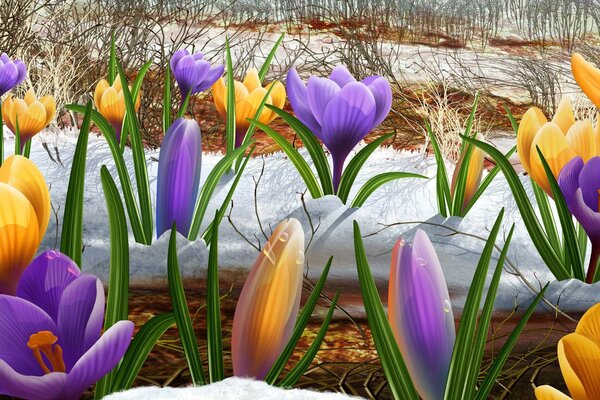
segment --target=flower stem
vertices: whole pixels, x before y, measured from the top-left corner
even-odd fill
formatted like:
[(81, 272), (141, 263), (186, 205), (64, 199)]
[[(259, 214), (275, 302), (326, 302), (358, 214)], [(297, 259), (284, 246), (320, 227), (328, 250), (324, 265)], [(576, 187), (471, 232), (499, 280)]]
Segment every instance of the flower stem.
[(342, 174), (345, 160), (345, 157), (340, 157), (333, 154), (332, 153), (333, 163), (333, 180), (334, 192), (337, 193)]
[(596, 244), (592, 244), (592, 248), (591, 255), (586, 278), (586, 283), (590, 284), (595, 282), (594, 281), (598, 262), (600, 258), (600, 247)]

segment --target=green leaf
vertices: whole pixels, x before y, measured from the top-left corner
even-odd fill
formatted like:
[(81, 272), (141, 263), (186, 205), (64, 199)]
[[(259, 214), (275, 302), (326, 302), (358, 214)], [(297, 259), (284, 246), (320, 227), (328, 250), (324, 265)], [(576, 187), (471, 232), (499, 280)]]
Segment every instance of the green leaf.
[[(107, 206), (110, 235), (110, 265), (108, 293), (104, 326), (104, 332), (119, 321), (128, 319), (129, 273), (129, 254), (128, 235), (124, 208), (116, 185), (106, 166), (101, 166), (101, 180)], [(119, 367), (116, 367), (96, 384), (95, 398), (100, 399), (111, 392), (112, 383)]]
[(233, 70), (233, 66), (229, 42), (229, 38), (226, 36), (226, 67), (227, 71), (226, 73), (227, 89), (226, 111), (227, 109), (226, 118), (226, 154), (231, 153), (235, 148), (236, 126), (236, 103)]
[[(109, 146), (119, 177), (127, 211), (134, 236), (137, 243), (147, 243), (143, 229), (139, 209), (133, 191), (131, 181), (125, 161), (122, 154), (119, 150), (119, 146), (116, 140), (116, 133), (112, 127), (98, 111), (92, 109), (91, 114), (92, 120), (102, 132)], [(86, 108), (80, 105), (72, 104), (66, 106), (67, 109), (79, 113), (85, 113)]]
[(133, 384), (135, 379), (152, 349), (165, 332), (175, 324), (175, 317), (173, 313), (165, 313), (154, 317), (145, 323), (133, 339), (122, 361), (114, 380), (112, 388), (112, 392), (116, 392), (130, 389)]
[(331, 322), (336, 305), (339, 299), (339, 291), (334, 297), (328, 312), (322, 325), (314, 341), (301, 359), (279, 383), (276, 386), (292, 388), (310, 366), (319, 350), (325, 337), (327, 331)]
[(369, 324), (378, 354), (393, 395), (395, 399), (410, 400), (419, 400), (418, 396), (391, 329), (368, 263), (358, 223), (354, 220), (354, 242), (359, 281), (361, 291)]
[(313, 199), (319, 198), (323, 196), (323, 194), (315, 177), (313, 172), (306, 161), (294, 147), (282, 136), (270, 127), (255, 120), (252, 120), (256, 125), (273, 139), (277, 143), (292, 162), (300, 175), (306, 184), (309, 191)]
[(391, 181), (404, 178), (419, 178), (426, 179), (427, 177), (419, 174), (400, 172), (385, 172), (369, 179), (359, 190), (351, 205), (352, 208), (357, 208), (361, 207), (374, 191), (384, 184)]
[(279, 46), (284, 38), (285, 34), (286, 33), (282, 33), (277, 41), (266, 58), (265, 61), (258, 74), (261, 82), (263, 81), (267, 74), (273, 59)]
[(263, 380), (272, 386), (276, 381), (289, 360), (301, 337), (310, 319), (324, 287), (334, 257), (330, 257), (324, 268), (320, 278), (316, 284), (298, 317), (292, 336)]
[(504, 108), (511, 123), (511, 125), (516, 136), (518, 133), (518, 131), (519, 125), (514, 116), (508, 107), (505, 104)]
[(116, 62), (116, 52), (115, 37), (114, 30), (111, 34), (111, 44), (109, 61), (108, 70), (108, 82), (111, 87), (116, 78), (117, 73)]
[(19, 126), (18, 115), (16, 116), (15, 129), (15, 133), (14, 131), (15, 137), (15, 145), (14, 154), (17, 155), (21, 155), (21, 140)]
[(574, 278), (581, 280), (585, 280), (585, 269), (582, 256), (579, 252), (579, 245), (578, 238), (572, 216), (559, 186), (553, 173), (538, 146), (535, 146), (539, 155), (550, 185), (557, 211), (564, 239), (565, 260), (566, 266), (570, 266)]
[(464, 198), (466, 190), (466, 186), (468, 178), (469, 167), (471, 160), (470, 160), (473, 149), (473, 145), (469, 145), (463, 146), (461, 157), (462, 157), (462, 162), (459, 167), (458, 175), (455, 182), (454, 190), (451, 194), (452, 198), (451, 215), (463, 215)]
[(211, 171), (200, 191), (200, 193), (196, 203), (188, 236), (188, 240), (193, 241), (197, 239), (203, 219), (214, 191), (217, 185), (223, 176), (229, 169), (235, 160), (239, 155), (244, 153), (249, 145), (239, 147), (231, 153), (225, 155), (215, 166)]
[(199, 353), (198, 347), (182, 282), (179, 271), (179, 266), (177, 254), (177, 247), (176, 240), (177, 234), (175, 222), (171, 231), (168, 254), (168, 286), (176, 322), (185, 356), (187, 360), (192, 381), (196, 385), (204, 385), (206, 382)]
[(182, 118), (185, 113), (187, 110), (191, 96), (192, 88), (190, 88), (190, 89), (183, 100), (181, 105), (177, 114), (177, 118)]
[(376, 139), (363, 148), (350, 160), (341, 177), (337, 195), (344, 204), (346, 204), (349, 195), (356, 178), (360, 170), (371, 155), (384, 141), (390, 138), (394, 134), (387, 134)]
[(168, 130), (171, 125), (171, 72), (169, 63), (167, 63), (165, 74), (165, 78), (163, 96), (163, 135), (166, 136)]
[(117, 62), (117, 66), (122, 85), (123, 92), (126, 108), (126, 116), (125, 121), (127, 124), (131, 137), (132, 154), (138, 192), (142, 223), (146, 244), (150, 244), (153, 236), (153, 216), (151, 200), (149, 180), (143, 144), (135, 110), (133, 99), (127, 83), (126, 76), (119, 62)]
[(85, 114), (79, 134), (73, 159), (66, 198), (61, 237), (61, 252), (69, 257), (81, 268), (81, 258), (83, 247), (82, 237), (83, 233), (83, 218), (84, 196), (85, 173), (88, 141), (91, 115), (92, 105), (91, 101), (88, 101)]
[(32, 145), (32, 141), (31, 139), (26, 142), (24, 147), (23, 156), (27, 158), (30, 158), (31, 147)]
[(479, 387), (475, 399), (478, 400), (483, 400), (487, 399), (492, 388), (506, 361), (524, 328), (535, 309), (543, 297), (548, 286), (548, 283), (545, 286), (536, 297), (508, 338), (489, 369), (487, 374), (481, 385)]
[(207, 331), (208, 365), (210, 382), (212, 383), (223, 380), (224, 376), (222, 340), (222, 332), (220, 306), (219, 277), (218, 274), (218, 233), (220, 220), (219, 215), (219, 210), (217, 210), (215, 218), (213, 221), (212, 238), (209, 252), (207, 278), (207, 301), (206, 305)]
[(313, 133), (299, 120), (287, 112), (274, 106), (268, 104), (267, 107), (272, 111), (279, 115), (294, 131), (302, 141), (312, 160), (321, 183), (321, 187), (324, 195), (334, 194), (331, 170), (325, 153), (321, 144)]
[(475, 334), (477, 326), (477, 320), (482, 296), (490, 261), (494, 248), (497, 236), (500, 229), (505, 209), (501, 209), (482, 252), (472, 281), (467, 295), (456, 338), (450, 363), (444, 398), (449, 400), (467, 398), (466, 395), (469, 369), (473, 350), (472, 346), (475, 338)]
[(549, 201), (548, 196), (544, 190), (532, 179), (530, 180), (544, 228), (546, 236), (551, 245), (560, 253), (562, 252), (562, 244), (558, 232), (556, 228), (556, 224)]
[(528, 232), (535, 246), (546, 265), (558, 280), (563, 280), (571, 277), (567, 268), (552, 246), (547, 239), (528, 197), (526, 192), (516, 172), (511, 164), (502, 153), (492, 146), (486, 143), (470, 138), (463, 136), (463, 139), (478, 146), (491, 157), (501, 169), (510, 187)]
[(452, 197), (450, 191), (450, 186), (448, 181), (448, 177), (443, 156), (433, 132), (428, 122), (425, 122), (425, 126), (431, 143), (437, 165), (436, 180), (436, 194), (438, 205), (438, 210), (441, 215), (445, 217), (448, 216), (448, 211), (450, 211)]

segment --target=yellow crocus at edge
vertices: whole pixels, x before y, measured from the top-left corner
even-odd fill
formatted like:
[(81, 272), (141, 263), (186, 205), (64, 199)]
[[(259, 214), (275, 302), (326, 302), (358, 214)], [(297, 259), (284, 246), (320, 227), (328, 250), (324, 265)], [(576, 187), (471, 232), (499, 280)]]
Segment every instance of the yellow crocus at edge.
[(6, 160), (0, 168), (0, 197), (2, 201), (2, 207), (0, 207), (0, 294), (14, 294), (21, 274), (29, 264), (38, 249), (47, 228), (50, 216), (50, 196), (47, 185), (42, 175), (33, 162), (25, 157), (14, 155)]
[[(235, 90), (236, 130), (236, 141), (235, 146), (239, 147), (242, 143), (245, 134), (249, 126), (248, 118), (254, 118), (257, 111), (263, 99), (266, 95), (271, 86), (273, 86), (269, 95), (266, 100), (265, 104), (269, 104), (282, 109), (285, 103), (286, 93), (284, 85), (278, 81), (272, 82), (264, 87), (262, 86), (257, 69), (250, 69), (242, 82), (234, 80)], [(226, 119), (227, 113), (227, 93), (225, 80), (221, 78), (212, 85), (214, 103), (219, 114), (224, 119)], [(262, 124), (268, 124), (276, 118), (277, 114), (264, 106), (258, 119)]]
[(56, 105), (54, 97), (50, 95), (37, 98), (31, 88), (22, 99), (10, 96), (6, 98), (2, 105), (2, 118), (5, 124), (12, 132), (16, 132), (17, 122), (22, 146), (30, 139), (49, 125), (56, 115)]

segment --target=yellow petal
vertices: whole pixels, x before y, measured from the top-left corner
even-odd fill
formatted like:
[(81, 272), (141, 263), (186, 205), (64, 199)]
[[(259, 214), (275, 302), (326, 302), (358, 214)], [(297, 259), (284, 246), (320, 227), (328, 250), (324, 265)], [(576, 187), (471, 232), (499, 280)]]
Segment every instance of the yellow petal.
[(110, 87), (105, 90), (102, 96), (101, 102), (100, 113), (106, 118), (109, 123), (114, 126), (116, 125), (120, 126), (123, 121), (125, 113), (125, 105), (123, 96), (122, 92), (117, 92), (114, 87)]
[(46, 116), (46, 111), (43, 105), (38, 101), (33, 102), (31, 105), (27, 106), (24, 100), (16, 99), (13, 103), (13, 116), (12, 121), (16, 129), (18, 121), (18, 128), (21, 139), (21, 143), (23, 144), (45, 128)]
[(44, 107), (46, 111), (46, 119), (45, 126), (48, 126), (52, 121), (55, 117), (56, 113), (56, 105), (54, 97), (50, 95), (46, 96), (43, 96), (40, 100), (40, 102)]
[(33, 161), (22, 156), (14, 155), (6, 159), (0, 169), (0, 182), (8, 184), (15, 188), (25, 196), (34, 209), (39, 225), (39, 237), (40, 243), (44, 236), (49, 222), (51, 210), (50, 195), (47, 185), (43, 176)]
[[(564, 348), (564, 356), (570, 366), (585, 390), (586, 398), (578, 397), (582, 395), (576, 392), (571, 394), (575, 400), (600, 399), (600, 368), (597, 367), (600, 365), (600, 349), (594, 342), (582, 335), (576, 333), (567, 335), (560, 340)], [(567, 381), (567, 385), (571, 391), (571, 385)], [(567, 380), (567, 375), (564, 379)]]
[(213, 100), (218, 113), (223, 118), (225, 118), (226, 114), (225, 100), (226, 92), (226, 87), (223, 78), (219, 78), (212, 86)]
[(121, 92), (122, 90), (122, 85), (120, 77), (121, 76), (117, 76), (115, 79), (115, 80), (112, 85), (112, 86), (117, 92)]
[(31, 105), (33, 102), (37, 101), (37, 99), (32, 89), (29, 89), (26, 93), (23, 100), (25, 101), (27, 105)]
[(102, 95), (103, 95), (105, 90), (110, 86), (107, 81), (107, 80), (103, 79), (101, 80), (100, 80), (96, 86), (94, 94), (94, 101), (96, 109), (100, 112)]
[(568, 145), (566, 139), (558, 125), (552, 121), (543, 125), (534, 139), (531, 148), (530, 158), (532, 177), (539, 186), (551, 196), (551, 189), (540, 158), (536, 148), (538, 147), (544, 156), (554, 176), (557, 177), (565, 164), (578, 155)]
[(557, 352), (559, 364), (563, 377), (571, 395), (574, 399), (581, 400), (587, 400), (587, 396), (584, 388), (581, 382), (576, 374), (573, 370), (565, 354), (564, 345), (561, 338), (557, 346)]
[(252, 92), (257, 89), (262, 87), (258, 72), (255, 68), (251, 68), (248, 72), (245, 77), (243, 83), (245, 87), (246, 87), (248, 92)]
[(531, 175), (530, 159), (531, 145), (541, 126), (548, 122), (542, 111), (536, 107), (532, 107), (524, 114), (519, 126), (517, 136), (517, 150), (521, 163), (528, 174)]
[(11, 95), (7, 96), (7, 97), (2, 104), (2, 119), (4, 123), (8, 128), (11, 132), (15, 132), (14, 126), (11, 121), (12, 106), (13, 100)]
[[(286, 96), (285, 86), (279, 81), (274, 81), (267, 86), (267, 91), (272, 85), (273, 87), (270, 94), (271, 100), (269, 104), (271, 104), (276, 107), (281, 109), (284, 107)], [(268, 123), (269, 123), (277, 117), (277, 114), (270, 111), (270, 117)]]
[(561, 100), (553, 118), (552, 121), (558, 125), (563, 133), (563, 135), (567, 133), (569, 128), (575, 123), (575, 118), (574, 116), (572, 104), (568, 97), (564, 96)]
[(39, 231), (37, 219), (34, 209), (25, 196), (15, 188), (5, 183), (0, 183), (0, 197), (2, 201), (2, 207), (0, 207), (0, 293), (9, 294), (15, 294), (18, 280), (24, 269), (28, 266), (38, 247), (39, 239)]
[(536, 387), (535, 391), (535, 395), (537, 400), (571, 400), (571, 398), (558, 390), (548, 385), (545, 385)]
[[(251, 93), (242, 101), (236, 104), (236, 128), (245, 129), (248, 127), (249, 123), (246, 118), (254, 118), (259, 106), (267, 92), (267, 90), (263, 88), (258, 88)], [(259, 117), (259, 122), (268, 123), (268, 119), (270, 115), (270, 110), (264, 108)], [(267, 99), (269, 102), (270, 96)]]
[(575, 331), (577, 333), (585, 336), (589, 339), (593, 341), (600, 347), (600, 303), (598, 303), (593, 306), (583, 315), (578, 324)]
[[(478, 188), (481, 180), (484, 163), (484, 154), (482, 150), (476, 146), (468, 145), (472, 147), (469, 159), (463, 205), (463, 209), (468, 205)], [(467, 151), (463, 151), (458, 162), (457, 163), (453, 175), (451, 186), (451, 192), (453, 197), (459, 173)], [(479, 133), (476, 138), (481, 141), (484, 137)]]
[(592, 124), (590, 120), (582, 120), (574, 123), (569, 129), (567, 133), (566, 138), (568, 145), (586, 162), (595, 155), (596, 143)]
[(578, 53), (573, 53), (571, 61), (571, 67), (574, 78), (581, 89), (596, 106), (600, 108), (600, 71), (587, 61)]

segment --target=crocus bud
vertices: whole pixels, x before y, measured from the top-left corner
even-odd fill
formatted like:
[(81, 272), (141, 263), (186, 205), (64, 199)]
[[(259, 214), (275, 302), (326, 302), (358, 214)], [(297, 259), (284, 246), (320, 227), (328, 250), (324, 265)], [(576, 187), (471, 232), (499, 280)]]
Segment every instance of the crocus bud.
[[(484, 154), (481, 149), (473, 145), (467, 144), (466, 146), (471, 146), (471, 150), (469, 156), (469, 162), (462, 208), (464, 210), (469, 203), (476, 192), (480, 184), (483, 171), (484, 161)], [(466, 151), (466, 147), (462, 153), (455, 167), (452, 179), (451, 188), (451, 192), (454, 197), (458, 176), (462, 166), (465, 161)], [(483, 136), (479, 133), (476, 138), (479, 140), (483, 140)]]
[(278, 225), (257, 259), (243, 287), (234, 316), (232, 335), (232, 352), (234, 376), (253, 377), (257, 379), (263, 379), (291, 337), (299, 309), (302, 287), (304, 259), (304, 234), (301, 224), (295, 219), (290, 219)]
[(191, 54), (185, 49), (180, 49), (174, 53), (170, 61), (171, 70), (181, 92), (181, 101), (183, 102), (188, 94), (192, 95), (209, 89), (223, 73), (224, 69), (224, 65), (217, 65), (212, 68), (210, 62), (203, 58), (203, 53), (199, 52)]
[[(123, 121), (125, 117), (126, 108), (121, 81), (118, 77), (111, 86), (106, 79), (100, 80), (95, 89), (94, 98), (94, 102), (97, 110), (111, 125), (115, 131), (117, 141), (120, 142)], [(134, 105), (135, 111), (139, 110), (141, 100), (139, 92)]]
[(156, 208), (156, 217), (157, 237), (161, 236), (165, 231), (171, 229), (174, 221), (178, 231), (187, 238), (189, 231), (198, 193), (200, 180), (202, 151), (201, 132), (198, 124), (194, 119), (179, 118), (169, 128), (162, 144), (159, 157)]

